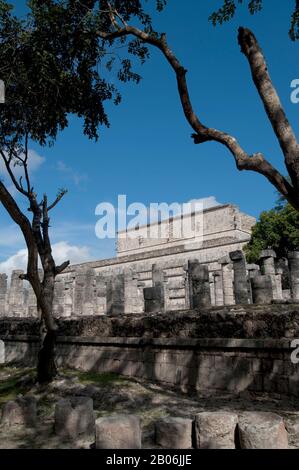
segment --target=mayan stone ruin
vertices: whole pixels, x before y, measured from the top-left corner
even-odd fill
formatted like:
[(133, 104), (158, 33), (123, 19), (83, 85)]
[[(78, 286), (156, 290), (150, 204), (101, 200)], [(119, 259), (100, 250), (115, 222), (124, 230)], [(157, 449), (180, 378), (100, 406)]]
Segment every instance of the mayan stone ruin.
[[(241, 212), (234, 205), (221, 205), (203, 211), (203, 237), (174, 238), (176, 219), (171, 218), (155, 225), (154, 230), (164, 230), (165, 237), (148, 238), (149, 226), (139, 227), (132, 239), (119, 234), (116, 257), (69, 267), (56, 281), (54, 311), (58, 327), (56, 358), (58, 366), (83, 373), (116, 374), (126, 378), (146, 381), (187, 394), (197, 393), (199, 397), (216, 397), (221, 393), (237, 398), (246, 394), (260, 394), (277, 399), (299, 399), (299, 373), (297, 363), (290, 360), (294, 351), (293, 340), (299, 337), (299, 252), (290, 252), (287, 259), (277, 259), (276, 253), (270, 249), (261, 251), (259, 264), (247, 264), (243, 248), (250, 238), (255, 219)], [(262, 410), (248, 409), (244, 404), (244, 409), (232, 411), (209, 408), (178, 416), (174, 413), (153, 421), (151, 445), (166, 449), (215, 448), (286, 448), (299, 446), (299, 416), (295, 416), (295, 424), (289, 424), (284, 415), (266, 406)], [(96, 419), (93, 400), (98, 394), (96, 387), (76, 388), (76, 382), (71, 382), (73, 395), (57, 399), (53, 416), (53, 436), (73, 442), (77, 439), (94, 439), (97, 449), (142, 448), (147, 435), (139, 417), (133, 413), (115, 413)], [(34, 368), (40, 347), (41, 325), (33, 291), (20, 277), (22, 270), (14, 270), (9, 280), (5, 273), (0, 274), (0, 365), (22, 363)], [(36, 422), (39, 404), (30, 398), (6, 402), (2, 411), (2, 429), (12, 429), (15, 424), (29, 427), (27, 422)], [(191, 225), (195, 216), (190, 214)]]
[[(242, 248), (250, 239), (251, 228), (255, 222), (254, 218), (243, 213), (230, 204), (205, 210), (203, 218), (203, 239), (177, 239), (171, 236), (175, 219), (162, 222), (166, 230), (168, 238), (149, 238), (145, 236), (149, 227), (139, 227), (140, 236), (133, 238), (122, 238), (119, 233), (116, 258), (97, 261), (71, 267), (56, 279), (54, 311), (57, 318), (75, 318), (83, 316), (115, 315), (175, 311), (204, 307), (240, 304), (270, 304), (274, 301), (278, 302), (299, 300), (299, 253), (291, 252), (284, 266), (276, 261), (276, 253), (272, 250), (264, 250), (260, 256), (260, 266), (246, 263)], [(37, 318), (38, 314), (33, 289), (19, 278), (23, 271), (14, 270), (10, 280), (5, 273), (0, 274), (0, 317), (27, 318)], [(283, 286), (283, 272), (288, 272), (289, 282)]]

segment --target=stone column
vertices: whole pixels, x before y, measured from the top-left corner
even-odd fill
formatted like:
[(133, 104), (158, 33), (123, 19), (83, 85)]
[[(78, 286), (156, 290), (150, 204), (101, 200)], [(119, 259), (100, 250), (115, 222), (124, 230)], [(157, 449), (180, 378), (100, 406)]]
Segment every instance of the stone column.
[(144, 299), (144, 308), (146, 313), (156, 313), (163, 312), (165, 308), (164, 297), (164, 290), (162, 286), (156, 286), (152, 287), (146, 287), (143, 289)]
[(281, 275), (276, 274), (275, 262), (276, 254), (274, 250), (269, 249), (267, 250), (262, 250), (260, 255), (260, 259), (262, 263), (262, 274), (271, 276), (271, 278), (273, 293), (273, 298), (276, 300), (283, 300), (281, 280)]
[(37, 317), (37, 301), (36, 296), (33, 289), (31, 285), (29, 283), (28, 290), (27, 302), (28, 310), (28, 316), (32, 318)]
[(97, 315), (101, 315), (105, 314), (107, 308), (106, 305), (107, 300), (106, 302), (107, 287), (106, 282), (104, 278), (100, 273), (96, 277), (96, 310), (95, 314)]
[(249, 279), (251, 279), (260, 274), (260, 269), (259, 265), (255, 264), (247, 264), (247, 268)]
[(5, 363), (5, 345), (4, 341), (0, 340), (0, 365), (6, 364)]
[(63, 277), (59, 276), (55, 279), (54, 292), (53, 313), (55, 317), (59, 318), (64, 316), (64, 281)]
[(158, 264), (153, 264), (152, 267), (152, 280), (153, 286), (164, 286), (165, 278), (165, 274), (163, 270), (156, 265)]
[[(31, 318), (37, 318), (40, 316), (40, 312), (38, 312), (37, 305), (37, 301), (36, 296), (32, 287), (30, 283), (28, 283), (27, 296), (27, 302), (28, 316)], [(39, 268), (38, 272), (40, 281), (44, 280), (43, 279), (43, 270)]]
[(12, 317), (19, 317), (24, 316), (25, 311), (24, 302), (24, 286), (23, 281), (20, 277), (20, 275), (24, 274), (24, 270), (14, 270), (12, 273), (10, 287), (8, 291), (8, 315)]
[(248, 281), (247, 277), (246, 264), (245, 258), (243, 253), (240, 249), (229, 254), (230, 258), (233, 262), (234, 280), (234, 292), (235, 300), (236, 304), (249, 304), (250, 300), (250, 293)]
[(164, 312), (165, 308), (165, 291), (164, 287), (165, 279), (164, 273), (155, 263), (152, 267), (152, 281), (153, 287), (147, 287), (143, 289), (144, 299), (144, 308), (146, 313), (155, 313)]
[(74, 298), (73, 305), (74, 307), (73, 312), (74, 310), (74, 315), (77, 316), (82, 315), (83, 311), (84, 290), (85, 282), (85, 269), (79, 268), (76, 272), (75, 276), (74, 293), (73, 291)]
[[(259, 265), (253, 264), (247, 264), (246, 267), (248, 274), (249, 282), (256, 276), (260, 274), (260, 269)], [(250, 284), (250, 303), (253, 303), (252, 288), (251, 282)]]
[(73, 276), (69, 276), (65, 279), (64, 290), (64, 317), (70, 317), (73, 315), (73, 311), (74, 285), (74, 280)]
[(138, 273), (135, 273), (132, 268), (130, 268), (125, 270), (125, 313), (143, 313), (144, 308), (144, 304), (143, 295), (140, 295), (140, 290), (138, 286), (139, 284), (139, 277)]
[(121, 315), (119, 314), (124, 314), (125, 310), (125, 302), (124, 273), (119, 274), (109, 277), (107, 283), (107, 290), (106, 294), (107, 302), (107, 315), (114, 316)]
[(252, 290), (253, 304), (271, 304), (273, 297), (273, 287), (271, 277), (270, 275), (257, 275), (251, 279)]
[(235, 303), (233, 284), (233, 266), (231, 260), (228, 255), (223, 257), (217, 262), (221, 265), (222, 277), (223, 291), (223, 295), (224, 305), (234, 305)]
[(215, 284), (214, 273), (210, 272), (209, 273), (209, 281), (210, 289), (211, 305), (213, 306), (217, 305), (215, 303)]
[(96, 301), (95, 296), (95, 273), (94, 269), (89, 268), (86, 270), (85, 277), (85, 283), (83, 296), (83, 315), (90, 316), (94, 315), (95, 311), (95, 305)]
[(189, 287), (188, 270), (188, 263), (186, 263), (183, 268), (184, 269), (184, 273), (183, 280), (185, 292), (185, 304), (187, 310), (187, 308), (191, 308), (190, 305), (190, 291)]
[(6, 314), (6, 308), (7, 288), (7, 275), (5, 274), (0, 274), (0, 317), (2, 316), (3, 318)]
[(289, 272), (290, 281), (291, 299), (296, 302), (299, 301), (299, 251), (295, 251), (293, 252), (289, 252), (288, 254)]
[(217, 271), (213, 273), (214, 281), (214, 286), (215, 304), (216, 306), (220, 306), (224, 304), (223, 285), (222, 279), (222, 275), (221, 271)]
[(189, 278), (190, 298), (191, 309), (195, 309), (203, 307), (211, 307), (211, 298), (209, 280), (209, 270), (207, 265), (202, 265), (196, 260), (189, 260), (188, 267)]
[(283, 285), (283, 277), (284, 271), (282, 267), (278, 265), (276, 267), (276, 287), (277, 295), (279, 300), (284, 300)]
[(75, 279), (74, 294), (74, 313), (76, 316), (81, 315), (93, 315), (95, 306), (95, 273), (93, 269), (83, 267), (78, 269), (76, 273)]

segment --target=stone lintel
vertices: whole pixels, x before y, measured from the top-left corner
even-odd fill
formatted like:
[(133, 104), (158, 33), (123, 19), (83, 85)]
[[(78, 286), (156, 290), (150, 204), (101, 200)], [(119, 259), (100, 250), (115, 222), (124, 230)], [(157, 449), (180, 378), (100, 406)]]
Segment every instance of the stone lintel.
[(277, 256), (274, 250), (270, 249), (266, 249), (268, 250), (262, 250), (259, 257), (260, 259), (271, 258), (276, 258)]

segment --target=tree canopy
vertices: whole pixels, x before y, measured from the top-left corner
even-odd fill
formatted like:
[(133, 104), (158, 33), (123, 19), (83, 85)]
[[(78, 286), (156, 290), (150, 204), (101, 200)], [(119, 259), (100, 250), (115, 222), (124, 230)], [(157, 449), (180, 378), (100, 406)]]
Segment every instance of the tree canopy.
[[(234, 17), (237, 9), (240, 4), (246, 3), (249, 11), (252, 14), (258, 13), (262, 10), (264, 2), (263, 0), (246, 0), (245, 2), (242, 0), (224, 0), (223, 5), (216, 11), (211, 14), (210, 19), (214, 25), (221, 24), (230, 20)], [(291, 18), (289, 33), (289, 35), (292, 41), (299, 39), (299, 0), (294, 0), (295, 6)]]
[[(109, 127), (109, 119), (105, 110), (105, 102), (112, 99), (116, 105), (122, 100), (115, 79), (113, 83), (107, 74), (113, 65), (117, 70), (117, 78), (123, 82), (133, 81), (138, 83), (141, 77), (132, 69), (132, 59), (137, 56), (143, 63), (148, 56), (148, 49), (137, 39), (125, 42), (121, 51), (114, 50), (111, 44), (100, 41), (96, 31), (111, 31), (111, 19), (108, 12), (108, 2), (92, 0), (29, 0), (30, 11), (26, 18), (20, 19), (14, 16), (12, 7), (5, 0), (0, 0), (0, 78), (4, 81), (6, 89), (6, 104), (0, 107), (0, 138), (17, 135), (20, 140), (28, 131), (31, 139), (43, 144), (49, 139), (55, 139), (57, 133), (68, 125), (68, 115), (74, 113), (84, 120), (84, 133), (91, 138), (97, 138), (101, 124)], [(151, 17), (143, 10), (140, 0), (118, 0), (116, 4), (121, 15), (128, 21), (133, 15), (147, 30), (151, 30)], [(160, 11), (165, 4), (165, 0), (156, 0), (156, 7)]]
[[(46, 194), (38, 195), (33, 188), (28, 165), (30, 157), (29, 146), (32, 141), (45, 145), (54, 142), (59, 132), (68, 126), (69, 115), (73, 114), (83, 119), (83, 131), (89, 138), (98, 139), (100, 125), (110, 126), (104, 105), (107, 100), (113, 100), (117, 105), (121, 98), (114, 79), (112, 83), (106, 73), (113, 65), (116, 69), (118, 81), (139, 83), (140, 77), (132, 68), (132, 57), (144, 62), (148, 55), (148, 49), (137, 39), (121, 40), (122, 51), (116, 54), (111, 41), (106, 42), (98, 33), (106, 34), (110, 32), (112, 19), (109, 1), (81, 0), (32, 0), (28, 2), (29, 14), (22, 19), (16, 17), (11, 6), (4, 0), (0, 0), (0, 78), (6, 84), (5, 103), (0, 105), (0, 157), (14, 187), (25, 198), (30, 216), (22, 211), (14, 195), (0, 178), (0, 202), (23, 233), (28, 251), (27, 272), (19, 277), (30, 282), (36, 295), (38, 307), (47, 330), (39, 355), (38, 368), (38, 380), (42, 382), (51, 380), (57, 373), (54, 357), (57, 325), (53, 316), (53, 305), (55, 278), (67, 268), (69, 260), (57, 266), (53, 257), (49, 232), (50, 222), (49, 214), (65, 195), (66, 189), (59, 190), (56, 197), (51, 202)], [(151, 18), (143, 10), (140, 2), (136, 0), (118, 0), (116, 4), (124, 18), (137, 18), (143, 27), (151, 32)], [(38, 270), (40, 260), (43, 270), (43, 278), (41, 281)], [(161, 10), (165, 2), (157, 0), (156, 7)], [(21, 167), (21, 176), (15, 171), (16, 166)], [(120, 59), (112, 64), (116, 55)]]
[(280, 201), (278, 205), (271, 210), (262, 212), (257, 222), (252, 231), (252, 236), (250, 242), (246, 245), (245, 249), (247, 261), (254, 263), (258, 262), (260, 253), (262, 250), (270, 248), (274, 250), (279, 258), (286, 257), (288, 251), (299, 250), (299, 213), (288, 203)]

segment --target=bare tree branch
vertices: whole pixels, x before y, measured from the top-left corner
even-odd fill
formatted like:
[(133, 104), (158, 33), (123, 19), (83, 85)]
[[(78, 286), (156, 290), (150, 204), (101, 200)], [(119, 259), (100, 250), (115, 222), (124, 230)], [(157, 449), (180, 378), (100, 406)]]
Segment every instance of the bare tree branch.
[(55, 270), (55, 274), (58, 275), (62, 273), (70, 264), (70, 261), (67, 261), (63, 263), (59, 266), (56, 266)]
[(14, 185), (19, 192), (25, 196), (27, 197), (30, 195), (23, 189), (22, 185), (20, 185), (16, 178), (14, 173), (11, 167), (12, 158), (12, 154), (8, 157), (6, 156), (4, 151), (1, 148), (0, 150), (0, 154), (3, 160), (7, 171)]
[(263, 103), (266, 112), (270, 122), (276, 135), (285, 158), (285, 163), (291, 178), (294, 187), (298, 189), (299, 177), (299, 145), (293, 129), (287, 118), (279, 97), (272, 82), (263, 53), (254, 35), (249, 29), (239, 28), (238, 40), (241, 48), (242, 53), (246, 56), (250, 66), (253, 80)]
[[(250, 155), (243, 149), (234, 137), (222, 131), (205, 126), (198, 117), (193, 108), (189, 93), (186, 77), (187, 70), (182, 65), (167, 44), (165, 33), (159, 36), (147, 33), (137, 28), (127, 25), (123, 27), (109, 33), (98, 32), (99, 37), (110, 42), (117, 38), (132, 35), (144, 42), (154, 46), (160, 50), (174, 71), (176, 76), (178, 89), (181, 102), (185, 117), (192, 128), (196, 132), (192, 136), (196, 144), (211, 141), (216, 141), (227, 147), (233, 156), (235, 160), (236, 165), (239, 170), (250, 170), (261, 174), (266, 177), (287, 200), (299, 211), (299, 196), (296, 185), (291, 185), (283, 175), (269, 162), (264, 157), (261, 153), (257, 153)], [(294, 175), (297, 171), (297, 184), (299, 181), (299, 161), (292, 152), (297, 149), (298, 145), (283, 111), (275, 102), (276, 110), (273, 114), (269, 111), (277, 133), (288, 160), (288, 164), (287, 168), (293, 170), (290, 174), (295, 179)], [(259, 61), (264, 60), (259, 48)], [(263, 97), (267, 91), (268, 90), (264, 90)], [(282, 130), (286, 131), (285, 135)]]
[(61, 190), (57, 196), (55, 200), (48, 208), (48, 212), (54, 208), (60, 201), (63, 197), (68, 191), (65, 189), (63, 190)]

